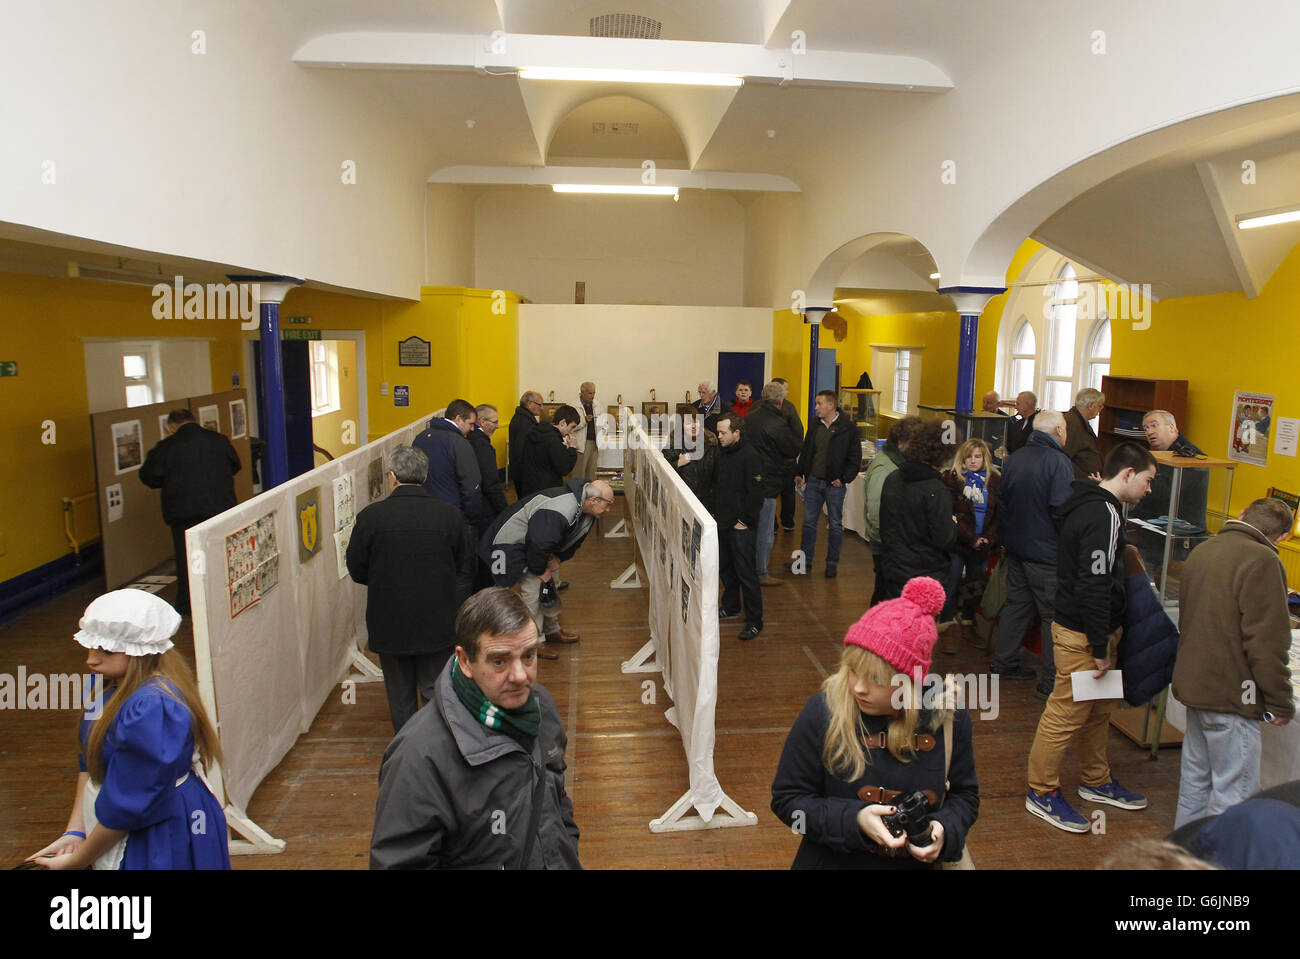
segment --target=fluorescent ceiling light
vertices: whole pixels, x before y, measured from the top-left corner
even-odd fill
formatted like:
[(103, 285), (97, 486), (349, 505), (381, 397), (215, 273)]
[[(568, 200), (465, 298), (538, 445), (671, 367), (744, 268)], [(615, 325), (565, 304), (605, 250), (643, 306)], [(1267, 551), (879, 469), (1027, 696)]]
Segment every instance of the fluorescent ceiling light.
[(553, 192), (560, 193), (609, 194), (624, 195), (666, 196), (676, 197), (679, 189), (673, 186), (611, 185), (587, 184), (552, 184)]
[(1268, 226), (1300, 220), (1300, 208), (1292, 207), (1268, 213), (1254, 214), (1245, 214), (1237, 217), (1237, 227), (1244, 230)]
[(940, 277), (940, 273), (937, 272), (929, 274), (929, 278), (932, 280), (938, 280)]
[(520, 79), (669, 84), (738, 87), (744, 83), (742, 76), (690, 72), (589, 68), (548, 67), (523, 67), (517, 72)]

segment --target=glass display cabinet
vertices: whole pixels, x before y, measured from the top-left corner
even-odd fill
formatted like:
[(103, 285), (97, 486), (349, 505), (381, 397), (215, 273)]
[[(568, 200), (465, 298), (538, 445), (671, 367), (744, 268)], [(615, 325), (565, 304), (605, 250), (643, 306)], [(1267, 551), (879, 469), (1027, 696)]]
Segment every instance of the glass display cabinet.
[(862, 462), (864, 467), (877, 450), (880, 437), (879, 420), (879, 398), (881, 391), (874, 389), (840, 388), (839, 393), (839, 404), (841, 415), (847, 415), (857, 430), (859, 439), (862, 445)]

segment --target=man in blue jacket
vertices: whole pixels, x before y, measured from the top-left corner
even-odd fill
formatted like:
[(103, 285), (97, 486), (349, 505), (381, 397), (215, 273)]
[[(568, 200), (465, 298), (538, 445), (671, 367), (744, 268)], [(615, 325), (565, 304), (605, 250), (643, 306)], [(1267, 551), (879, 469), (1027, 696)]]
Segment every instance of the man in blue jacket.
[[(442, 418), (431, 418), (426, 429), (413, 440), (412, 446), (424, 452), (428, 460), (428, 474), (423, 486), (432, 496), (460, 510), (464, 521), (466, 542), (474, 542), (473, 521), (482, 511), (481, 477), (477, 458), (466, 436), (475, 427), (476, 415), (474, 406), (463, 399), (456, 399), (449, 404)], [(464, 601), (472, 593), (476, 562), (472, 549), (465, 551), (456, 579), (458, 603)]]
[(1033, 432), (1022, 448), (1008, 458), (999, 487), (1001, 507), (1001, 533), (1005, 551), (1002, 561), (1007, 563), (1007, 595), (996, 632), (994, 658), (989, 671), (1005, 679), (1035, 679), (1034, 671), (1020, 664), (1020, 647), (1035, 615), (1042, 620), (1042, 671), (1038, 685), (1038, 697), (1045, 700), (1051, 693), (1055, 673), (1051, 634), (1057, 577), (1057, 526), (1052, 512), (1070, 497), (1074, 473), (1072, 463), (1063, 450), (1067, 429), (1061, 412), (1041, 411), (1035, 415)]
[(1100, 680), (1114, 666), (1127, 603), (1126, 576), (1122, 556), (1125, 548), (1123, 506), (1137, 504), (1149, 491), (1158, 466), (1149, 451), (1128, 441), (1113, 448), (1104, 461), (1099, 483), (1084, 479), (1074, 482), (1072, 496), (1059, 508), (1060, 528), (1053, 636), (1056, 669), (1055, 684), (1040, 719), (1029, 757), (1026, 808), (1033, 815), (1067, 832), (1088, 833), (1092, 823), (1066, 802), (1060, 788), (1060, 769), (1066, 748), (1073, 742), (1077, 743), (1080, 773), (1079, 796), (1089, 803), (1102, 803), (1128, 810), (1146, 809), (1146, 798), (1121, 786), (1111, 775), (1107, 754), (1109, 716), (1119, 699), (1073, 699), (1072, 674), (1085, 672)]

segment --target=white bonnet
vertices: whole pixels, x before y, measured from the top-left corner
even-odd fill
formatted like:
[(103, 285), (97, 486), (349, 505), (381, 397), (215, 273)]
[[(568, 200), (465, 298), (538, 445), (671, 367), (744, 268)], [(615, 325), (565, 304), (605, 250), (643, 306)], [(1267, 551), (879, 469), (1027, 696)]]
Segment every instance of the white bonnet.
[(101, 649), (109, 653), (125, 652), (133, 657), (164, 653), (174, 646), (170, 639), (179, 628), (181, 617), (171, 605), (150, 592), (129, 588), (109, 592), (95, 599), (86, 609), (74, 639), (88, 649)]

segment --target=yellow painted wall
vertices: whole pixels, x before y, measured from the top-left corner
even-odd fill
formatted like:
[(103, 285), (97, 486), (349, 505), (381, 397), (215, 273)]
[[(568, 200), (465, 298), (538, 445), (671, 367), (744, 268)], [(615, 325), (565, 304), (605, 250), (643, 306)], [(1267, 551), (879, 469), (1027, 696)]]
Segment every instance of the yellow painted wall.
[[(852, 369), (854, 377), (871, 367), (871, 344), (922, 347), (920, 389), (917, 402), (924, 405), (951, 406), (955, 400), (959, 327), (960, 320), (956, 312), (928, 312), (924, 313), (894, 314), (864, 316), (848, 313), (850, 332), (846, 344), (839, 344), (844, 351), (840, 358), (846, 370)], [(880, 389), (887, 389), (889, 384), (873, 384)]]
[(772, 376), (786, 379), (789, 386), (788, 397), (800, 413), (801, 418), (806, 418), (808, 380), (807, 375), (810, 356), (810, 332), (801, 315), (787, 309), (774, 311), (773, 316), (772, 360)]

